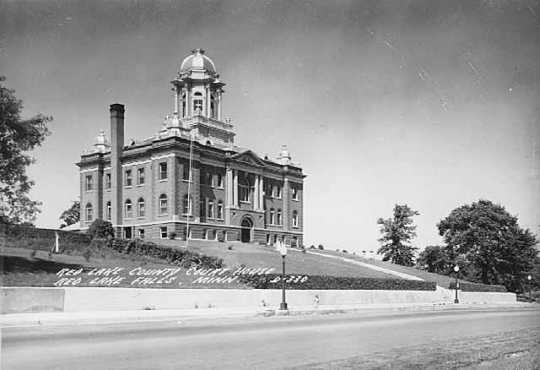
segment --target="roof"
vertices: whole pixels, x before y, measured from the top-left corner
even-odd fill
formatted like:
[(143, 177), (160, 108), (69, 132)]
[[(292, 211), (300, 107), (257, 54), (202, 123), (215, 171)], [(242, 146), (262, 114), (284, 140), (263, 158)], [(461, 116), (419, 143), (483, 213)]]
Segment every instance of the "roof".
[(210, 58), (205, 55), (203, 49), (198, 48), (193, 50), (191, 55), (187, 56), (182, 62), (180, 68), (180, 73), (187, 72), (193, 70), (205, 70), (211, 74), (216, 74), (216, 68), (214, 62)]

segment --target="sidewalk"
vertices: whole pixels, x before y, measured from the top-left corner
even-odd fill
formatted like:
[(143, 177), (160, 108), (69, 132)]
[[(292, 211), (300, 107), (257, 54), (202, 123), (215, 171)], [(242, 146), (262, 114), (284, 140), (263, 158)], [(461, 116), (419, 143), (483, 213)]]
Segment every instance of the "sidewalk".
[(122, 324), (128, 323), (170, 321), (180, 320), (184, 321), (195, 320), (211, 320), (233, 318), (249, 318), (256, 317), (316, 315), (347, 313), (363, 313), (372, 316), (388, 313), (402, 312), (480, 310), (509, 309), (523, 309), (540, 310), (540, 305), (520, 302), (513, 304), (391, 304), (349, 305), (326, 305), (302, 307), (290, 307), (288, 311), (281, 311), (275, 308), (263, 307), (257, 309), (253, 308), (229, 308), (225, 309), (215, 308), (174, 310), (106, 311), (70, 312), (38, 313), (21, 313), (0, 315), (0, 328), (15, 327), (79, 325)]

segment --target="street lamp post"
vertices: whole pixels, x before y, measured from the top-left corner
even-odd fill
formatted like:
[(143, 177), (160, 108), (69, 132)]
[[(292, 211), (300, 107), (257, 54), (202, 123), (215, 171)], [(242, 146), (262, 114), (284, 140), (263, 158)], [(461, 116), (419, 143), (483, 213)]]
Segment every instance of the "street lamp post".
[(528, 282), (529, 294), (529, 301), (532, 302), (531, 285), (532, 276), (529, 274), (527, 277)]
[(454, 303), (459, 303), (458, 294), (459, 285), (458, 274), (459, 270), (459, 266), (457, 264), (454, 266), (455, 276), (455, 298)]
[(282, 259), (282, 275), (281, 279), (282, 283), (282, 301), (280, 305), (280, 310), (286, 310), (288, 309), (286, 301), (285, 288), (285, 259), (287, 252), (286, 246), (281, 242), (280, 241), (279, 251), (281, 255)]

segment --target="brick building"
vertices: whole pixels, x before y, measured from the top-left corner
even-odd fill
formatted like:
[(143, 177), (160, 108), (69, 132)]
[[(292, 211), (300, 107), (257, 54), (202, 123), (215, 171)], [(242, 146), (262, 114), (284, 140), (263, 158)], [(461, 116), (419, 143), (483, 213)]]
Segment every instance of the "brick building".
[(305, 176), (300, 167), (292, 162), (285, 146), (276, 159), (262, 158), (250, 150), (238, 147), (234, 142), (235, 134), (231, 122), (222, 118), (222, 100), (224, 83), (220, 81), (214, 64), (201, 49), (197, 49), (183, 60), (177, 77), (172, 81), (174, 96), (174, 112), (165, 119), (162, 127), (152, 138), (124, 143), (124, 106), (116, 103), (110, 106), (111, 140), (101, 131), (92, 150), (83, 154), (79, 163), (80, 174), (81, 226), (84, 230), (97, 218), (111, 221), (117, 233), (125, 238), (168, 238), (173, 232), (180, 238), (219, 240), (234, 240), (272, 244), (279, 239), (293, 245), (303, 243), (303, 180)]

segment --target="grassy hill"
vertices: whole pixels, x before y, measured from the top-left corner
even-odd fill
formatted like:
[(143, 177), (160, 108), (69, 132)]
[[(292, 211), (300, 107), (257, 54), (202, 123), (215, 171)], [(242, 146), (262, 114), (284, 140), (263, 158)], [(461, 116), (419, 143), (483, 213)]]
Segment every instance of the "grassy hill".
[[(273, 267), (277, 273), (281, 272), (282, 266), (281, 256), (273, 247), (233, 242), (222, 243), (211, 241), (191, 241), (187, 250), (223, 259), (226, 266), (231, 267), (244, 265), (251, 267)], [(331, 259), (307, 253), (303, 253), (299, 250), (295, 249), (289, 249), (286, 258), (286, 270), (287, 274), (325, 275), (333, 276), (379, 278), (388, 279), (399, 279), (396, 276), (373, 270), (368, 268), (345, 262)], [(169, 246), (179, 248), (183, 248), (185, 242), (170, 240), (164, 240), (159, 243)], [(227, 249), (232, 245), (232, 250)]]

